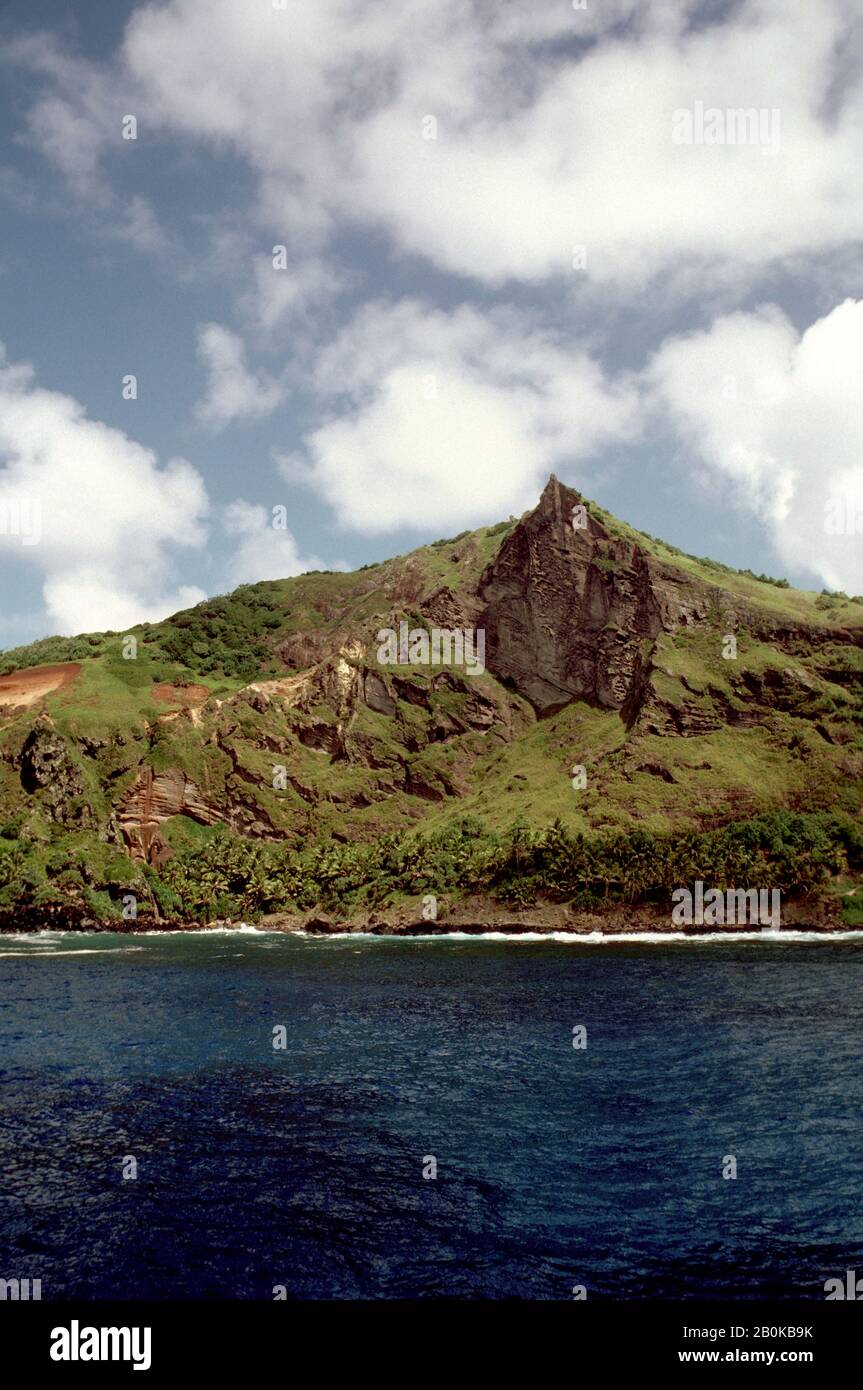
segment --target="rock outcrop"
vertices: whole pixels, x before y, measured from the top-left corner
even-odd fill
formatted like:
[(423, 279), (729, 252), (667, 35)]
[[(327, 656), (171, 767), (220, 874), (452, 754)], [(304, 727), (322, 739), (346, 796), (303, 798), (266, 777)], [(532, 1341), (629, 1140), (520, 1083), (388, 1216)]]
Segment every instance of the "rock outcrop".
[(132, 859), (141, 860), (158, 868), (170, 857), (171, 852), (160, 828), (171, 816), (184, 815), (204, 825), (213, 825), (224, 819), (224, 814), (207, 802), (192, 779), (178, 768), (156, 774), (149, 765), (141, 768), (133, 785), (126, 793), (116, 808), (116, 821), (124, 843)]
[(90, 807), (84, 802), (85, 782), (80, 768), (65, 741), (55, 730), (49, 718), (42, 716), (27, 736), (20, 751), (19, 764), (21, 785), (28, 794), (41, 793), (40, 800), (51, 820), (69, 827), (88, 827), (95, 823)]
[(637, 545), (610, 536), (601, 522), (589, 513), (578, 493), (551, 477), (536, 509), (516, 526), (482, 576), (479, 589), (484, 605), (479, 621), (486, 633), (487, 666), (497, 677), (527, 699), (540, 716), (550, 715), (576, 699), (618, 711), (631, 704), (658, 633), (702, 622), (709, 610), (709, 589), (656, 560)]

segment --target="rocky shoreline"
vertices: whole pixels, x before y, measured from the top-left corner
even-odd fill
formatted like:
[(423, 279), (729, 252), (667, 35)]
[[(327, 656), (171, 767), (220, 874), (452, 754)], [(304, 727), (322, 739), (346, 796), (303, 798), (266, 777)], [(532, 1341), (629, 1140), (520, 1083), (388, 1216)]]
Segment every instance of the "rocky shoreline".
[[(759, 924), (679, 927), (671, 922), (670, 912), (653, 905), (611, 905), (602, 911), (581, 911), (568, 904), (539, 903), (521, 909), (508, 908), (481, 895), (451, 904), (442, 904), (436, 921), (423, 918), (421, 898), (414, 903), (347, 914), (326, 913), (319, 909), (303, 913), (279, 913), (266, 915), (250, 923), (222, 919), (204, 922), (141, 916), (134, 920), (93, 918), (78, 906), (30, 908), (0, 916), (0, 934), (47, 931), (128, 934), (201, 931), (250, 925), (286, 934), (412, 936), (500, 933), (516, 936), (525, 934), (642, 935), (659, 933), (696, 936), (713, 935), (720, 931), (761, 933)], [(827, 934), (847, 931), (837, 899), (821, 897), (783, 905), (781, 931), (815, 931)]]
[[(730, 927), (694, 926), (681, 929), (671, 921), (670, 911), (653, 905), (612, 905), (600, 911), (584, 911), (567, 904), (539, 903), (520, 909), (509, 908), (481, 896), (445, 906), (435, 921), (424, 920), (420, 903), (340, 917), (315, 911), (298, 917), (276, 914), (262, 918), (258, 925), (266, 929), (325, 935), (361, 933), (394, 936), (443, 935), (454, 933), (477, 935), (490, 932), (518, 935), (526, 933), (550, 934), (554, 933), (622, 935), (669, 934), (707, 935), (720, 930), (761, 932), (757, 924)], [(830, 899), (790, 904), (783, 912), (782, 930), (842, 931), (844, 926), (838, 905)]]

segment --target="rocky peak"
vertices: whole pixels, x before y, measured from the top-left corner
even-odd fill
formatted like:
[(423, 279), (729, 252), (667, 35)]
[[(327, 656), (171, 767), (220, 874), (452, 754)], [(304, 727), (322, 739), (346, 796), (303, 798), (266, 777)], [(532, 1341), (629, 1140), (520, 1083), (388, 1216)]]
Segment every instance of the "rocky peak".
[[(551, 474), (534, 509), (524, 517), (521, 524), (535, 528), (549, 522), (561, 525), (567, 530), (573, 530), (573, 509), (578, 506), (587, 506), (583, 498), (576, 490), (561, 482), (555, 475)], [(597, 518), (591, 515), (588, 509), (587, 520), (587, 531), (594, 536), (606, 537), (607, 532)]]
[(485, 605), (480, 621), (486, 630), (487, 666), (497, 677), (527, 698), (540, 716), (550, 714), (575, 700), (623, 710), (642, 679), (645, 652), (662, 630), (699, 620), (707, 610), (707, 588), (654, 559), (636, 543), (613, 536), (590, 511), (579, 494), (551, 476), (536, 508), (518, 523), (480, 579), (479, 591)]

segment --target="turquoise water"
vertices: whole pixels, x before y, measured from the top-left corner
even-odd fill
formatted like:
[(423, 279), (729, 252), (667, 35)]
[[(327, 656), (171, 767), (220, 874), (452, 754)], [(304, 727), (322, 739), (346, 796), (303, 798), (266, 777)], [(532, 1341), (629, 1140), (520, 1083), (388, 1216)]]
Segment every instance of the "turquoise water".
[[(569, 1298), (576, 1283), (592, 1297), (822, 1297), (824, 1279), (863, 1264), (863, 1077), (858, 1063), (863, 1020), (863, 939), (614, 943), (556, 940), (300, 938), (242, 931), (185, 935), (0, 937), (0, 1277), (41, 1278), (44, 1298), (271, 1298), (278, 1285), (291, 1297), (478, 1297)], [(587, 1027), (587, 1048), (573, 1049), (573, 1027)], [(727, 1155), (737, 1161), (737, 1179), (720, 1176)], [(286, 1049), (273, 1048), (273, 1028), (285, 1027)], [(124, 1160), (135, 1158), (138, 1177), (123, 1180)]]

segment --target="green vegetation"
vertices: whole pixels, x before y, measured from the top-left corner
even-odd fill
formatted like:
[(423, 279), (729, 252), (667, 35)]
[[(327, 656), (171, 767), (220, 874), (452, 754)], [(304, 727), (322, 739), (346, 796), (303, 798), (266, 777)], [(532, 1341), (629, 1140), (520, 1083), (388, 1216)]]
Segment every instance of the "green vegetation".
[(755, 573), (750, 569), (737, 570), (717, 560), (692, 555), (676, 546), (639, 530), (585, 499), (589, 513), (598, 519), (612, 536), (642, 545), (652, 555), (706, 582), (717, 584), (760, 608), (810, 621), (823, 620), (826, 616), (832, 620), (857, 623), (861, 621), (859, 609), (863, 596), (850, 597), (840, 593), (832, 595), (833, 602), (821, 604), (816, 593), (792, 588), (786, 580)]
[(0, 676), (13, 671), (31, 667), (84, 661), (99, 655), (107, 649), (112, 633), (84, 634), (69, 638), (55, 636), (46, 638), (0, 654)]
[(283, 624), (283, 607), (277, 587), (271, 584), (243, 585), (230, 595), (209, 599), (155, 626), (145, 625), (140, 630), (149, 648), (193, 671), (201, 674), (220, 673), (229, 676), (251, 679), (272, 659), (265, 638)]
[(863, 830), (850, 818), (840, 814), (776, 812), (701, 833), (655, 835), (642, 831), (593, 836), (572, 832), (559, 819), (545, 829), (531, 829), (523, 820), (496, 834), (474, 818), (460, 818), (434, 834), (387, 835), (372, 845), (325, 845), (298, 852), (263, 844), (248, 845), (219, 833), (204, 846), (177, 856), (166, 868), (164, 878), (189, 915), (253, 916), (277, 910), (340, 909), (381, 904), (420, 894), (455, 895), (487, 891), (501, 901), (526, 906), (541, 900), (569, 902), (584, 910), (610, 904), (667, 901), (673, 888), (700, 879), (717, 887), (779, 888), (796, 896), (816, 889), (834, 875), (863, 868)]
[[(20, 824), (0, 829), (0, 911), (78, 898), (81, 907), (102, 918), (122, 915), (122, 896), (133, 891), (142, 897), (141, 913), (155, 910), (192, 922), (224, 918), (253, 920), (269, 912), (301, 912), (316, 908), (338, 912), (389, 904), (428, 893), (451, 898), (484, 892), (505, 903), (523, 907), (539, 901), (566, 902), (586, 911), (613, 904), (668, 903), (673, 889), (700, 879), (715, 887), (779, 888), (792, 897), (825, 889), (836, 876), (858, 875), (863, 867), (863, 829), (850, 817), (830, 812), (804, 814), (784, 811), (735, 822), (708, 832), (656, 835), (643, 831), (589, 835), (571, 830), (559, 819), (544, 829), (533, 829), (521, 820), (499, 834), (474, 818), (460, 817), (433, 834), (389, 834), (367, 845), (315, 844), (299, 849), (236, 837), (224, 829), (178, 828), (173, 837), (178, 851), (159, 875), (132, 864), (86, 834), (61, 849), (22, 838)], [(849, 914), (860, 910), (846, 899)]]
[(858, 883), (856, 887), (842, 890), (840, 899), (843, 924), (846, 929), (863, 929), (863, 884)]
[(145, 904), (153, 905), (149, 873), (136, 870), (121, 850), (105, 844), (91, 831), (22, 826), (17, 818), (0, 827), (0, 918), (6, 916), (16, 920), (22, 909), (74, 906), (99, 920), (122, 915), (122, 895), (136, 890)]

